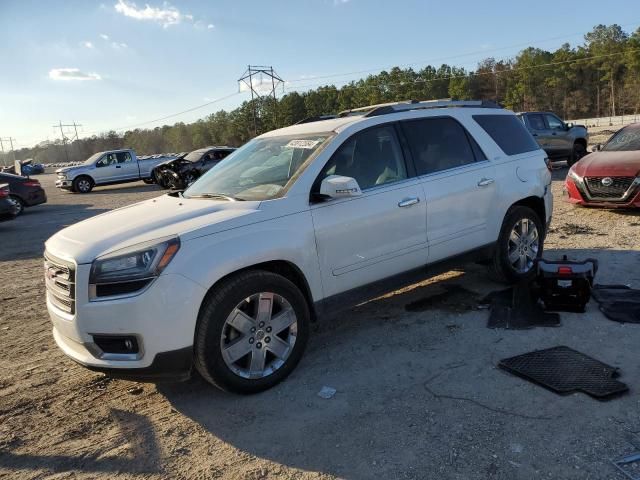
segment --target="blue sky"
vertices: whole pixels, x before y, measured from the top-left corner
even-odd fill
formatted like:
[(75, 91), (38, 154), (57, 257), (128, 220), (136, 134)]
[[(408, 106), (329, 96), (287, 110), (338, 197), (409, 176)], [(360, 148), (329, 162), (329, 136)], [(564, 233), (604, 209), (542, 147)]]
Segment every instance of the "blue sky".
[(66, 1), (0, 0), (0, 59), (3, 68), (0, 77), (0, 137), (15, 137), (19, 146), (30, 146), (42, 140), (58, 138), (60, 133), (51, 127), (59, 121), (81, 123), (80, 136), (131, 126), (151, 127), (178, 121), (190, 122), (222, 108), (230, 110), (248, 98), (246, 91), (225, 100), (163, 122), (145, 123), (238, 92), (237, 80), (249, 64), (273, 65), (289, 90), (322, 83), (313, 77), (335, 75), (321, 82), (341, 84), (365, 74), (339, 75), (344, 73), (385, 68), (401, 64), (412, 64), (416, 68), (441, 62), (472, 68), (484, 57), (508, 58), (528, 44), (551, 50), (565, 42), (582, 43), (582, 35), (597, 24), (619, 23), (630, 33), (640, 25), (640, 11), (633, 17), (632, 0), (607, 0), (605, 9), (602, 1), (586, 0), (579, 2), (539, 0), (535, 2), (458, 0), (441, 1), (415, 0), (297, 0), (282, 1), (180, 0), (136, 0)]

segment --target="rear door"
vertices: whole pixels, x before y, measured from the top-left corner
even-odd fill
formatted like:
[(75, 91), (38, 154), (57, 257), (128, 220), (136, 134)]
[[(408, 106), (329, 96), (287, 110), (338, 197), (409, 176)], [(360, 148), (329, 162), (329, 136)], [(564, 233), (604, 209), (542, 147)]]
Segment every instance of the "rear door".
[(134, 159), (129, 151), (122, 152), (117, 152), (116, 154), (117, 163), (116, 168), (117, 172), (116, 177), (116, 181), (126, 181), (140, 178), (138, 166), (138, 162)]
[(450, 116), (405, 121), (401, 123), (404, 134), (407, 139), (417, 173), (420, 179), (426, 201), (427, 213), (427, 236), (429, 247), (429, 263), (459, 254), (487, 244), (492, 241), (487, 224), (496, 194), (496, 187), (494, 167), (488, 160), (477, 144), (462, 125)]
[(355, 178), (364, 193), (358, 197), (321, 201), (311, 205), (317, 248), (325, 295), (329, 296), (391, 276), (426, 264), (427, 258), (426, 237), (426, 208), (424, 195), (418, 179), (409, 175), (394, 125), (388, 124), (358, 132), (344, 142), (328, 162), (313, 187), (318, 189), (322, 179), (330, 175), (341, 175)]

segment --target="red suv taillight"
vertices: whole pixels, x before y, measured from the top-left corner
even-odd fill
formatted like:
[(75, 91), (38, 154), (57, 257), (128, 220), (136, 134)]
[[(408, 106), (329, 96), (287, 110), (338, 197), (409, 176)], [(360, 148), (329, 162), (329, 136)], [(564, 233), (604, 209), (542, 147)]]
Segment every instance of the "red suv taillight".
[(4, 189), (0, 189), (0, 198), (7, 198), (9, 195), (9, 190), (6, 188), (2, 188)]
[(24, 184), (22, 185), (29, 187), (39, 187), (41, 186), (39, 181), (35, 180), (30, 180), (22, 183)]

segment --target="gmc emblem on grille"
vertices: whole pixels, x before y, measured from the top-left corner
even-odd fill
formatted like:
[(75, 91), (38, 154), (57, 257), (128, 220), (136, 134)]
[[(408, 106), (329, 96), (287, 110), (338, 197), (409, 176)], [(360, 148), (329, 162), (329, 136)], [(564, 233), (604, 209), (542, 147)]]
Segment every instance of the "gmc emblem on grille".
[(52, 267), (48, 267), (45, 272), (45, 275), (48, 280), (52, 280), (55, 279), (58, 273), (58, 270)]
[(613, 183), (613, 179), (609, 177), (606, 177), (602, 179), (601, 182), (603, 186), (608, 187), (612, 185)]

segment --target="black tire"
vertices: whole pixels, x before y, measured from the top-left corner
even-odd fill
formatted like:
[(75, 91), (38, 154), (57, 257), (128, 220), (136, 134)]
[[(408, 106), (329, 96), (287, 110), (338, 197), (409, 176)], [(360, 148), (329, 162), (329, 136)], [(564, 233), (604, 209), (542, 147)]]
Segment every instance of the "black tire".
[(492, 278), (497, 281), (507, 283), (516, 283), (522, 280), (532, 277), (535, 273), (535, 265), (531, 265), (529, 269), (523, 272), (515, 269), (509, 259), (509, 251), (511, 244), (510, 237), (512, 232), (520, 220), (526, 219), (534, 223), (538, 233), (539, 244), (535, 258), (540, 258), (543, 252), (545, 233), (545, 229), (544, 225), (536, 212), (530, 208), (525, 206), (517, 205), (510, 208), (504, 218), (499, 237), (489, 264), (489, 273)]
[(143, 179), (142, 179), (145, 184), (152, 184), (156, 183), (154, 179), (152, 178), (145, 178)]
[(585, 146), (579, 142), (574, 143), (572, 155), (567, 162), (568, 166), (570, 167), (577, 162), (583, 157), (587, 154)]
[(73, 191), (78, 193), (85, 194), (91, 192), (94, 186), (93, 180), (89, 176), (82, 175), (73, 180), (72, 184), (73, 188)]
[(183, 176), (183, 183), (182, 187), (185, 189), (187, 188), (194, 182), (198, 179), (198, 176), (196, 172), (190, 171), (191, 172), (186, 172)]
[(25, 205), (23, 201), (18, 197), (14, 195), (9, 195), (9, 199), (13, 202), (16, 207), (16, 216), (17, 216), (21, 215), (24, 211)]
[[(266, 271), (255, 270), (240, 273), (225, 280), (211, 290), (205, 299), (199, 313), (194, 342), (194, 365), (205, 380), (226, 391), (244, 394), (252, 394), (271, 388), (287, 377), (294, 369), (302, 356), (308, 339), (310, 314), (308, 305), (304, 296), (294, 284), (282, 276)], [(282, 365), (271, 373), (263, 377), (252, 379), (244, 378), (232, 371), (223, 357), (221, 343), (227, 317), (243, 300), (261, 292), (271, 292), (284, 298), (292, 308), (297, 320), (297, 336), (290, 353)]]
[(163, 170), (155, 170), (153, 176), (154, 174), (155, 182), (163, 189), (168, 189), (168, 186), (166, 180), (165, 175)]

